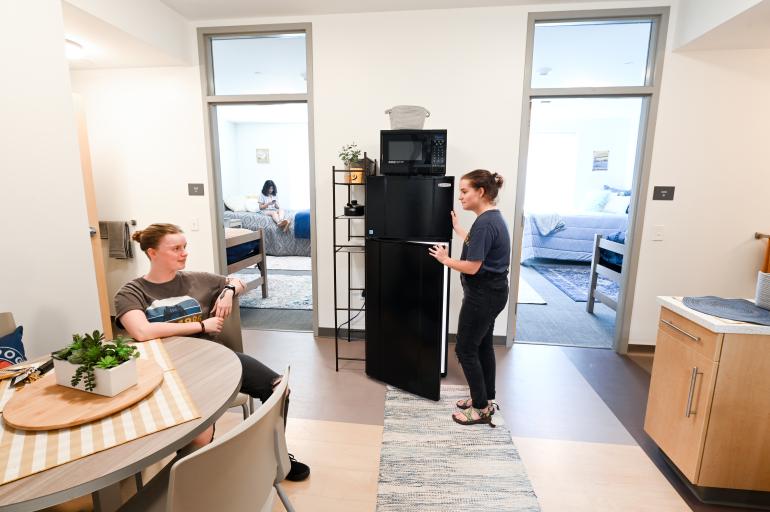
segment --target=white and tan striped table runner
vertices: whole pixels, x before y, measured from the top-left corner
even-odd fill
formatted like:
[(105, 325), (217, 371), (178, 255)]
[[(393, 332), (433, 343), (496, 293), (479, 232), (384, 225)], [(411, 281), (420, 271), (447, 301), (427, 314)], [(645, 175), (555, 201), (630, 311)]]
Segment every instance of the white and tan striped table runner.
[[(127, 409), (98, 421), (67, 429), (36, 432), (13, 429), (0, 422), (0, 485), (16, 480), (162, 430), (201, 417), (173, 365), (160, 339), (137, 344), (141, 358), (153, 360), (159, 364), (164, 371), (164, 381), (151, 395)], [(10, 379), (0, 381), (0, 411), (16, 390), (9, 387)]]

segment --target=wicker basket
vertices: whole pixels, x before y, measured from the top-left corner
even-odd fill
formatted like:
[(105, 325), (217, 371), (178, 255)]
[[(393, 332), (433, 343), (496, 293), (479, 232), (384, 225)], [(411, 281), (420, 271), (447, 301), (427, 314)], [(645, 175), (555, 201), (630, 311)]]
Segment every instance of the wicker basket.
[(422, 106), (399, 105), (385, 111), (390, 117), (391, 129), (395, 130), (400, 129), (422, 129), (426, 118), (430, 116), (430, 112)]

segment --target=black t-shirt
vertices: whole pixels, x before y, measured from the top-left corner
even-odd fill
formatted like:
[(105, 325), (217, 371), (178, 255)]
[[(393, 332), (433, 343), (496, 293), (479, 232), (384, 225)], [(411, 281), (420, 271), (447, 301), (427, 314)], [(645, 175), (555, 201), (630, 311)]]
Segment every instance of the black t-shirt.
[(511, 244), (508, 229), (500, 211), (496, 209), (490, 209), (478, 216), (464, 241), (460, 260), (475, 261), (482, 261), (481, 271), (496, 273), (504, 273), (508, 271), (510, 264), (510, 258)]

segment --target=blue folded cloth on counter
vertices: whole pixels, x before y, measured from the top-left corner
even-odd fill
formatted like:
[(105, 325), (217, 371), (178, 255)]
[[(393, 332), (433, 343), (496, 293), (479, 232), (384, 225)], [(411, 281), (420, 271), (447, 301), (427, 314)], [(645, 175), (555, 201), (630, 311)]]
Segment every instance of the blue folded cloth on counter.
[(770, 311), (764, 309), (745, 299), (729, 299), (713, 296), (704, 296), (700, 297), (684, 297), (682, 301), (685, 306), (696, 311), (718, 317), (726, 319), (763, 325), (770, 326)]

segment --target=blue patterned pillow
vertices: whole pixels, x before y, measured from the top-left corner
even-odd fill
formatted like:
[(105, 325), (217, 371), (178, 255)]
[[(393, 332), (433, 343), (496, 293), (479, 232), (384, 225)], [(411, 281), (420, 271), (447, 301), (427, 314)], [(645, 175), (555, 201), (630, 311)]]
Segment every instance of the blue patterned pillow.
[(2, 337), (0, 337), (0, 368), (1, 368), (26, 361), (26, 357), (22, 340), (23, 328), (22, 326), (18, 326), (13, 332)]

